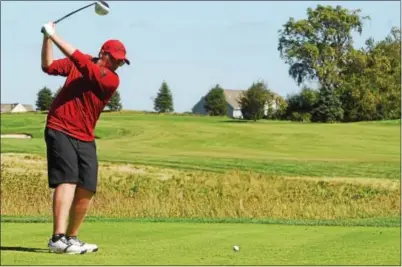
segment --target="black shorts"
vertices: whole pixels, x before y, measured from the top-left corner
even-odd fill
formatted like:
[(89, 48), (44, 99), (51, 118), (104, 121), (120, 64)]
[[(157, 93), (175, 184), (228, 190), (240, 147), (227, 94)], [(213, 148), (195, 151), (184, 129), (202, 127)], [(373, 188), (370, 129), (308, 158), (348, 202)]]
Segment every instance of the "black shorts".
[(96, 192), (98, 176), (98, 162), (97, 158), (96, 145), (95, 141), (89, 142), (81, 141), (63, 133), (46, 127), (45, 132), (45, 138), (47, 149), (48, 182), (50, 188), (55, 188), (59, 185), (65, 183), (75, 183), (77, 185), (95, 193)]

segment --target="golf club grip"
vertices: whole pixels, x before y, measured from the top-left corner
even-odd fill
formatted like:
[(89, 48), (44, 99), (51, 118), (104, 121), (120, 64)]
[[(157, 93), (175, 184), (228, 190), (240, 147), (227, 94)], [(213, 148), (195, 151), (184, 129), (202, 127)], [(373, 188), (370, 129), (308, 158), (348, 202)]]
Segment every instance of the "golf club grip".
[(53, 22), (56, 24), (66, 18), (82, 10), (91, 6), (95, 4), (96, 3), (92, 3), (90, 4), (85, 6), (70, 13), (55, 21)]

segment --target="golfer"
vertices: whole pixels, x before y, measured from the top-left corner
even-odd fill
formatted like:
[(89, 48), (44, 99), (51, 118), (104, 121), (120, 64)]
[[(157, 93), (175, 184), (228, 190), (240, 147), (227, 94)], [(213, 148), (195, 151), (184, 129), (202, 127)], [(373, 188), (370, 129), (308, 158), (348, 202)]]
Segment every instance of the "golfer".
[[(79, 254), (98, 251), (98, 246), (80, 241), (77, 237), (79, 229), (89, 208), (91, 200), (97, 189), (98, 164), (94, 130), (101, 113), (119, 86), (119, 77), (115, 71), (126, 63), (131, 64), (126, 57), (126, 50), (123, 44), (117, 40), (106, 41), (101, 48), (97, 58), (83, 53), (59, 37), (56, 33), (55, 23), (50, 22), (41, 27), (44, 35), (41, 57), (41, 66), (43, 71), (50, 75), (66, 77), (65, 84), (53, 102), (48, 113), (44, 134), (47, 150), (48, 183), (50, 188), (54, 189), (53, 202), (53, 234), (48, 243), (50, 252), (60, 253)], [(58, 60), (53, 59), (52, 44), (53, 42), (66, 57)]]

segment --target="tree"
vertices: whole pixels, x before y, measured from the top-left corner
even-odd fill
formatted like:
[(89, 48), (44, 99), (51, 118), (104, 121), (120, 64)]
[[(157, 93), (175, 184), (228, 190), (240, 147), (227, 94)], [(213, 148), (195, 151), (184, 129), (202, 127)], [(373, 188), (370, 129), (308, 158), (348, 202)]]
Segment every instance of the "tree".
[(390, 67), (388, 68), (379, 68), (383, 71), (382, 75), (376, 77), (382, 79), (380, 85), (380, 98), (382, 106), (378, 108), (381, 115), (384, 119), (401, 119), (401, 55), (401, 29), (397, 27), (393, 27), (385, 40), (378, 43), (376, 49), (377, 55), (385, 54), (387, 59), (384, 63)]
[(116, 91), (113, 95), (108, 104), (107, 105), (110, 111), (120, 111), (122, 109), (122, 105), (119, 91)]
[[(368, 76), (369, 73), (374, 74), (369, 66), (369, 60), (370, 62), (368, 51), (360, 50), (361, 51), (356, 50), (351, 52), (348, 58), (349, 63), (345, 71), (342, 76), (343, 81), (343, 85), (340, 91), (340, 98), (344, 112), (344, 121), (353, 122), (351, 121), (374, 120), (378, 118), (377, 109), (378, 98), (377, 85), (374, 83), (373, 78)], [(372, 46), (371, 40), (367, 41), (368, 46)]]
[(157, 96), (154, 100), (154, 110), (157, 112), (161, 113), (172, 112), (174, 111), (173, 104), (173, 99), (172, 94), (166, 82), (164, 80), (158, 92)]
[(345, 112), (344, 119), (346, 121), (378, 120), (381, 119), (395, 119), (400, 118), (401, 111), (400, 107), (401, 87), (401, 58), (400, 53), (401, 49), (400, 28), (393, 27), (386, 39), (379, 42), (376, 42), (371, 38), (366, 41), (366, 47), (359, 50), (354, 50), (349, 54), (347, 67), (342, 74), (343, 85), (340, 91), (340, 98), (342, 102), (342, 106)]
[(52, 93), (50, 89), (46, 87), (43, 87), (37, 94), (37, 98), (36, 105), (38, 110), (43, 111), (47, 111), (49, 110), (53, 100)]
[(315, 122), (332, 122), (341, 121), (343, 118), (343, 112), (342, 105), (340, 101), (338, 96), (336, 96), (333, 90), (324, 87), (320, 89), (319, 98), (315, 107), (311, 114), (312, 115), (311, 120)]
[(304, 86), (299, 94), (292, 94), (287, 97), (287, 107), (285, 115), (287, 119), (298, 121), (309, 121), (311, 117), (311, 113), (316, 106), (317, 102), (319, 98), (319, 91)]
[(264, 118), (264, 110), (269, 101), (269, 99), (272, 94), (265, 84), (261, 82), (256, 82), (258, 83), (253, 83), (247, 91), (243, 92), (239, 100), (238, 101), (241, 108), (241, 111), (244, 119), (249, 120), (253, 120), (255, 121)]
[(353, 41), (351, 31), (362, 32), (363, 22), (370, 17), (363, 17), (359, 16), (360, 10), (356, 10), (350, 11), (340, 6), (335, 7), (318, 5), (316, 9), (308, 8), (307, 11), (308, 18), (296, 21), (291, 17), (279, 32), (280, 35), (278, 49), (282, 58), (290, 65), (289, 74), (296, 80), (299, 85), (306, 81), (318, 80), (325, 90), (332, 90), (339, 87), (341, 82), (339, 76), (343, 69), (345, 62), (345, 57), (352, 48)]
[(226, 114), (227, 112), (227, 103), (224, 95), (224, 91), (218, 84), (213, 88), (211, 89), (205, 97), (205, 102), (204, 107), (207, 112), (212, 116), (222, 116)]

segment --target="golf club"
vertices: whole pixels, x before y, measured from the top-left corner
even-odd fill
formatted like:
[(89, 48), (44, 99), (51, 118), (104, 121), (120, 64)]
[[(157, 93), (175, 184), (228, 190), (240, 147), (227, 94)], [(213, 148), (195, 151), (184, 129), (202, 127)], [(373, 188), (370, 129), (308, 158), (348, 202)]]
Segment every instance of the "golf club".
[(56, 24), (68, 17), (76, 13), (93, 5), (95, 5), (95, 12), (99, 15), (105, 15), (109, 13), (109, 5), (105, 2), (107, 1), (95, 1), (95, 2), (85, 6), (70, 13), (55, 21), (54, 23)]
[(109, 5), (105, 2), (107, 1), (96, 1), (92, 3), (76, 10), (62, 17), (55, 21), (53, 22), (56, 24), (70, 16), (78, 12), (91, 6), (95, 5), (95, 12), (99, 15), (106, 15), (110, 12)]

